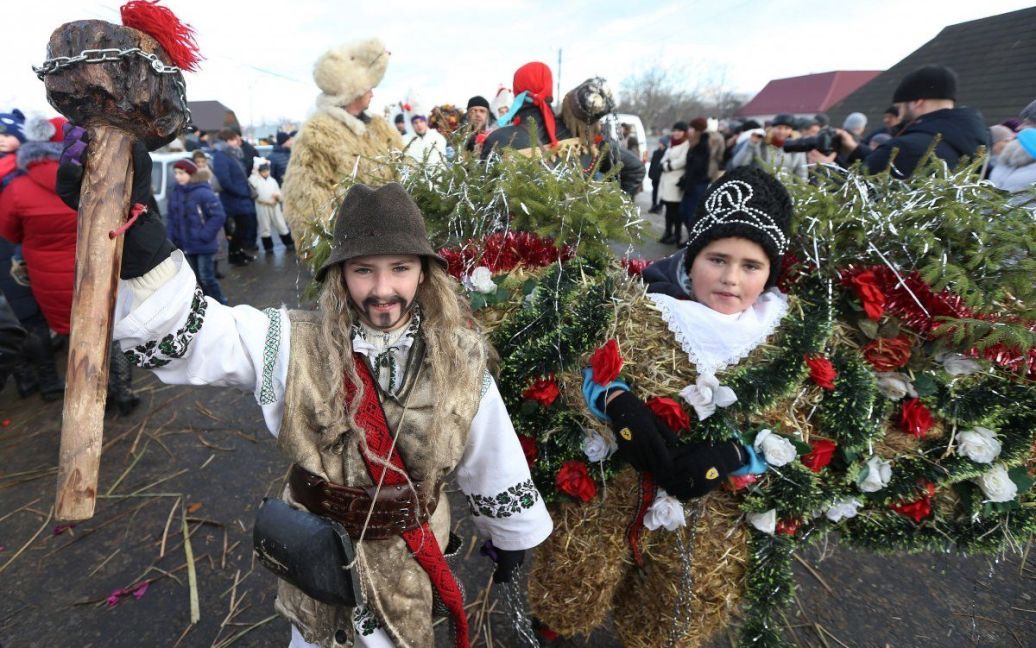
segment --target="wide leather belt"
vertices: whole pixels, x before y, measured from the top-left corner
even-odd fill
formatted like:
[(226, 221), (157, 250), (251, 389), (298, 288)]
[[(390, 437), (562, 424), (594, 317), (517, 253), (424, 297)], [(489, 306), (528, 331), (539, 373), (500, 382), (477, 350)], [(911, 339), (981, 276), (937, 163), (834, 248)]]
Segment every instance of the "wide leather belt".
[[(358, 539), (363, 534), (364, 539), (374, 540), (398, 537), (401, 533), (418, 527), (429, 519), (436, 509), (442, 483), (437, 483), (427, 496), (415, 498), (413, 490), (407, 485), (393, 485), (383, 484), (375, 499), (376, 486), (364, 487), (351, 487), (332, 483), (296, 464), (291, 467), (289, 482), (293, 498), (315, 514), (327, 517), (340, 523), (352, 539)], [(415, 481), (414, 486), (419, 494), (423, 491), (421, 483)]]

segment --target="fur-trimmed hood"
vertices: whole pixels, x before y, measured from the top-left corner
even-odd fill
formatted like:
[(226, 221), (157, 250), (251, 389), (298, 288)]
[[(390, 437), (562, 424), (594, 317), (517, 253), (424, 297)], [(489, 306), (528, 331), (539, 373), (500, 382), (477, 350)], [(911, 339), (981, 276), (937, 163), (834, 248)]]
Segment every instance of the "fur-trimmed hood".
[(386, 70), (390, 54), (380, 39), (373, 38), (349, 42), (328, 50), (315, 63), (313, 77), (322, 94), (318, 99), (318, 107), (324, 97), (329, 97), (332, 105), (343, 106), (375, 87), (381, 82)]
[(29, 167), (40, 162), (50, 160), (59, 161), (62, 150), (62, 143), (58, 142), (38, 141), (27, 141), (18, 148), (17, 153), (17, 166), (20, 171), (28, 171)]

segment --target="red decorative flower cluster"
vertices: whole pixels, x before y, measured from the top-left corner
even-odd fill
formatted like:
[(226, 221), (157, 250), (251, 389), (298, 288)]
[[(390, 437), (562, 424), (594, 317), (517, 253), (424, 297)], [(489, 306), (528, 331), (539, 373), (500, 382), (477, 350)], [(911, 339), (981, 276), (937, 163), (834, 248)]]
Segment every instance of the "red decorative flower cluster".
[(848, 277), (843, 281), (854, 290), (856, 295), (860, 300), (868, 319), (879, 320), (885, 311), (886, 297), (883, 291), (879, 288), (877, 278), (874, 271), (867, 270)]
[(668, 397), (651, 397), (645, 403), (648, 408), (662, 419), (670, 429), (675, 432), (689, 429), (691, 422), (690, 418), (680, 405), (679, 403)]
[(593, 352), (590, 358), (590, 363), (592, 370), (592, 380), (600, 386), (606, 386), (617, 378), (621, 371), (624, 362), (620, 354), (618, 344), (615, 339), (609, 339), (606, 343)]
[(914, 398), (908, 400), (903, 403), (900, 415), (900, 425), (903, 430), (919, 439), (924, 437), (933, 424), (933, 418), (930, 412), (918, 398)]
[(622, 266), (630, 276), (640, 276), (644, 270), (651, 262), (645, 259), (632, 259), (628, 257), (623, 257), (620, 262)]
[(910, 361), (912, 344), (909, 338), (901, 335), (894, 338), (878, 338), (866, 344), (862, 349), (865, 359), (878, 371), (884, 372), (896, 370), (906, 365)]
[(915, 523), (919, 523), (931, 514), (931, 501), (935, 491), (935, 485), (929, 482), (924, 482), (923, 487), (925, 494), (919, 499), (909, 502), (905, 502), (890, 504), (889, 508), (912, 519)]
[(553, 404), (560, 394), (558, 386), (555, 378), (552, 374), (550, 377), (537, 379), (528, 387), (522, 393), (523, 398), (535, 401), (544, 407), (548, 407)]
[(834, 382), (837, 377), (838, 373), (829, 359), (823, 356), (813, 356), (805, 355), (804, 360), (810, 370), (810, 377), (816, 384), (825, 389), (829, 390), (833, 390), (835, 386)]
[(723, 489), (729, 492), (736, 492), (749, 486), (759, 481), (758, 476), (751, 474), (744, 474), (746, 475), (730, 476), (725, 484), (723, 484)]
[(830, 463), (837, 446), (835, 442), (825, 439), (817, 439), (810, 442), (811, 451), (801, 457), (802, 463), (815, 473), (819, 472)]
[(586, 463), (576, 460), (565, 461), (556, 475), (555, 484), (559, 490), (582, 501), (587, 502), (596, 496), (597, 492), (596, 484), (589, 476)]
[(802, 518), (800, 517), (789, 519), (782, 519), (777, 521), (775, 528), (776, 535), (781, 535), (794, 536), (802, 523)]
[(519, 266), (530, 268), (540, 268), (555, 262), (569, 260), (574, 254), (574, 249), (568, 246), (557, 247), (552, 239), (538, 236), (528, 232), (495, 232), (480, 240), (472, 239), (459, 248), (443, 248), (438, 253), (447, 261), (450, 274), (458, 279), (467, 274), (475, 267), (486, 266), (494, 273), (509, 271)]
[(538, 457), (538, 447), (534, 438), (527, 435), (518, 435), (518, 438), (529, 468), (531, 469), (535, 463)]

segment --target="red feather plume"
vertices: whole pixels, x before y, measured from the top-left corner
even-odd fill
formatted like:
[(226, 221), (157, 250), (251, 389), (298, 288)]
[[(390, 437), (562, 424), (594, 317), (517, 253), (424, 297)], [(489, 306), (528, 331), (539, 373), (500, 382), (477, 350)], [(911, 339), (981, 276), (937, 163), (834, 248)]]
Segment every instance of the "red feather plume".
[(157, 5), (158, 0), (131, 0), (120, 8), (122, 22), (124, 26), (136, 29), (149, 35), (159, 43), (168, 55), (171, 63), (182, 70), (189, 71), (197, 71), (201, 56), (196, 42), (194, 28), (180, 21), (169, 8)]

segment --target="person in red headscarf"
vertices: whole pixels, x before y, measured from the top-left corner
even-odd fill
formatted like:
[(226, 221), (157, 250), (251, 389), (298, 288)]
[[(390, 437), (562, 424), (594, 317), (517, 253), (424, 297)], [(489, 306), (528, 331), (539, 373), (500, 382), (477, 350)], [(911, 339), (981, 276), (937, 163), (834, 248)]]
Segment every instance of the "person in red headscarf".
[(500, 127), (489, 135), (483, 144), (482, 159), (486, 159), (493, 150), (503, 148), (528, 149), (534, 146), (544, 146), (555, 147), (560, 140), (572, 137), (563, 123), (557, 119), (551, 105), (553, 98), (553, 78), (550, 68), (542, 62), (530, 62), (520, 67), (514, 74), (513, 87), (515, 98), (508, 113), (499, 118), (498, 123)]

